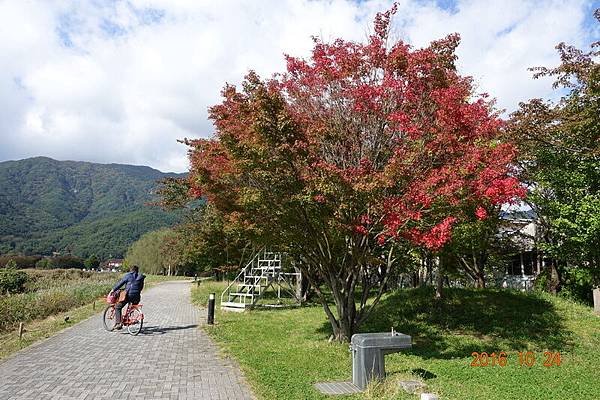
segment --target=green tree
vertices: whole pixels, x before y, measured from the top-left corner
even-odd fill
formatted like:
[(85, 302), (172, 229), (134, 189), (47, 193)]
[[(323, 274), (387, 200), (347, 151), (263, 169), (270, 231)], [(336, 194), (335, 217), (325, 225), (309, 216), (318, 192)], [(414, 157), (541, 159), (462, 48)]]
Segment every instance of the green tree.
[(235, 224), (227, 224), (222, 214), (213, 206), (208, 204), (190, 212), (186, 221), (175, 228), (177, 236), (171, 244), (179, 256), (179, 262), (182, 267), (191, 272), (217, 272), (217, 276), (221, 272), (236, 270), (240, 268), (240, 263), (247, 259), (254, 248), (247, 238), (247, 234)]
[(25, 291), (25, 285), (29, 279), (28, 275), (24, 272), (17, 269), (16, 261), (12, 260), (7, 263), (3, 269), (0, 269), (0, 293), (8, 293), (6, 294), (15, 293), (19, 293)]
[(502, 221), (500, 215), (500, 207), (495, 207), (488, 211), (481, 208), (472, 215), (478, 214), (479, 218), (475, 216), (457, 225), (454, 230), (451, 241), (443, 250), (440, 255), (441, 265), (449, 272), (459, 272), (471, 279), (476, 288), (485, 288), (487, 278), (491, 272), (491, 267), (500, 267), (512, 248), (512, 244), (508, 237), (498, 235)]
[(400, 246), (410, 243), (437, 252), (448, 242), (453, 226), (463, 218), (464, 204), (496, 205), (522, 195), (522, 189), (511, 173), (510, 163), (515, 154), (512, 144), (501, 141), (498, 115), (484, 98), (476, 99), (471, 79), (458, 75), (455, 64), (459, 35), (451, 35), (422, 49), (414, 49), (401, 41), (393, 42), (389, 36), (389, 22), (394, 9), (375, 17), (375, 32), (364, 44), (339, 39), (329, 44), (316, 39), (310, 60), (288, 57), (286, 72), (264, 82), (252, 71), (244, 80), (241, 90), (229, 85), (223, 89), (223, 101), (209, 110), (217, 132), (212, 139), (190, 141), (190, 195), (205, 196), (224, 216), (226, 226), (240, 226), (261, 241), (288, 249), (302, 260), (300, 267), (313, 286), (328, 318), (335, 338), (346, 341), (371, 314), (385, 291), (389, 271), (397, 266)]
[[(520, 105), (520, 109), (512, 114), (508, 132), (522, 150), (520, 163), (523, 179), (531, 186), (528, 201), (536, 213), (543, 231), (541, 246), (548, 259), (547, 290), (556, 294), (566, 283), (579, 287), (587, 300), (591, 301), (591, 286), (600, 284), (600, 67), (598, 61), (600, 42), (596, 42), (589, 53), (561, 43), (557, 47), (562, 63), (556, 68), (534, 68), (534, 78), (546, 76), (555, 77), (554, 87), (565, 94), (557, 103), (535, 99)], [(595, 16), (600, 20), (600, 13), (597, 9)]]
[(176, 234), (172, 229), (164, 228), (144, 234), (140, 239), (131, 245), (127, 252), (125, 262), (129, 265), (137, 265), (144, 273), (157, 274), (161, 274), (165, 273), (170, 269), (174, 273), (178, 266), (178, 262), (175, 256), (176, 252), (173, 248), (167, 245)]
[(97, 255), (91, 255), (91, 256), (87, 258), (84, 262), (84, 267), (87, 269), (97, 269), (99, 266), (100, 262), (96, 256)]
[(46, 258), (42, 258), (36, 262), (35, 267), (35, 268), (40, 269), (45, 269), (49, 268), (49, 260)]

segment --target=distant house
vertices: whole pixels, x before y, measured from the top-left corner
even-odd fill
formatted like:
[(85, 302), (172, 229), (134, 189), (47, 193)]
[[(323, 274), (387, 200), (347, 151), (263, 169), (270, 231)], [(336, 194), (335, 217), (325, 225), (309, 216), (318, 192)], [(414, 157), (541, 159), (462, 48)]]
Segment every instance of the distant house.
[(110, 272), (115, 272), (119, 271), (122, 267), (124, 263), (124, 259), (109, 259), (102, 263), (100, 267), (101, 271)]
[(506, 288), (529, 290), (533, 288), (533, 284), (538, 274), (544, 270), (546, 262), (542, 253), (537, 247), (541, 233), (535, 213), (531, 210), (523, 210), (504, 213), (502, 216), (503, 222), (499, 234), (505, 237), (509, 237), (517, 251), (513, 253), (509, 262), (507, 263), (505, 273), (500, 279), (499, 286)]

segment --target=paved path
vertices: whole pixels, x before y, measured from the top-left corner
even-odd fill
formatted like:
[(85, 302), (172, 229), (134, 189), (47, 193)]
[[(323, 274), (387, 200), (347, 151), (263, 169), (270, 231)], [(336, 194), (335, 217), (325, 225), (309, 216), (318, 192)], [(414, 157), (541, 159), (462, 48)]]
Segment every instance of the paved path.
[(145, 323), (144, 331), (135, 337), (123, 332), (108, 332), (103, 329), (100, 315), (96, 316), (41, 343), (20, 352), (0, 364), (0, 399), (231, 399), (253, 399), (252, 395), (238, 369), (231, 363), (218, 357), (216, 347), (202, 330), (196, 326), (206, 321), (205, 314), (190, 303), (189, 282), (166, 282), (143, 293), (142, 300), (144, 305)]

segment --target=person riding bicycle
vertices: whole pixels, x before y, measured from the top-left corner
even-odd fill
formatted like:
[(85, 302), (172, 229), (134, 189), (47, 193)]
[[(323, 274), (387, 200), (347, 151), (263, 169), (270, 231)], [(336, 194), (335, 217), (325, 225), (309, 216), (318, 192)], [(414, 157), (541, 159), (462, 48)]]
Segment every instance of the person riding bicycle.
[(116, 323), (114, 329), (122, 329), (122, 310), (127, 303), (135, 304), (139, 304), (141, 297), (141, 292), (144, 286), (145, 275), (141, 274), (137, 265), (134, 265), (130, 267), (129, 271), (113, 288), (110, 293), (111, 294), (122, 287), (124, 285), (126, 285), (125, 289), (126, 293), (125, 300), (120, 302), (115, 305), (115, 319)]

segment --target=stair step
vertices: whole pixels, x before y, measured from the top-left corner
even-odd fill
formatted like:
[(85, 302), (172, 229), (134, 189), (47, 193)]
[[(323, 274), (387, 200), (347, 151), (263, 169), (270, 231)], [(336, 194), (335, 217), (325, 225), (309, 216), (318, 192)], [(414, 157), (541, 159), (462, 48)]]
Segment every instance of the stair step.
[(256, 295), (254, 294), (244, 293), (240, 292), (233, 292), (228, 294), (231, 296), (242, 297), (252, 297)]
[(222, 306), (240, 308), (244, 308), (249, 305), (247, 304), (236, 302), (222, 302), (221, 305)]
[[(263, 269), (257, 269), (252, 271), (252, 274), (257, 274), (255, 273), (261, 274), (257, 276), (264, 276), (264, 274), (268, 273), (272, 274), (275, 273), (279, 273), (282, 271), (279, 269), (275, 269), (275, 270), (267, 268)], [(256, 276), (258, 275), (254, 275), (252, 276)]]
[(246, 304), (234, 302), (222, 302), (221, 305), (221, 309), (226, 311), (243, 312), (249, 305), (250, 304)]

